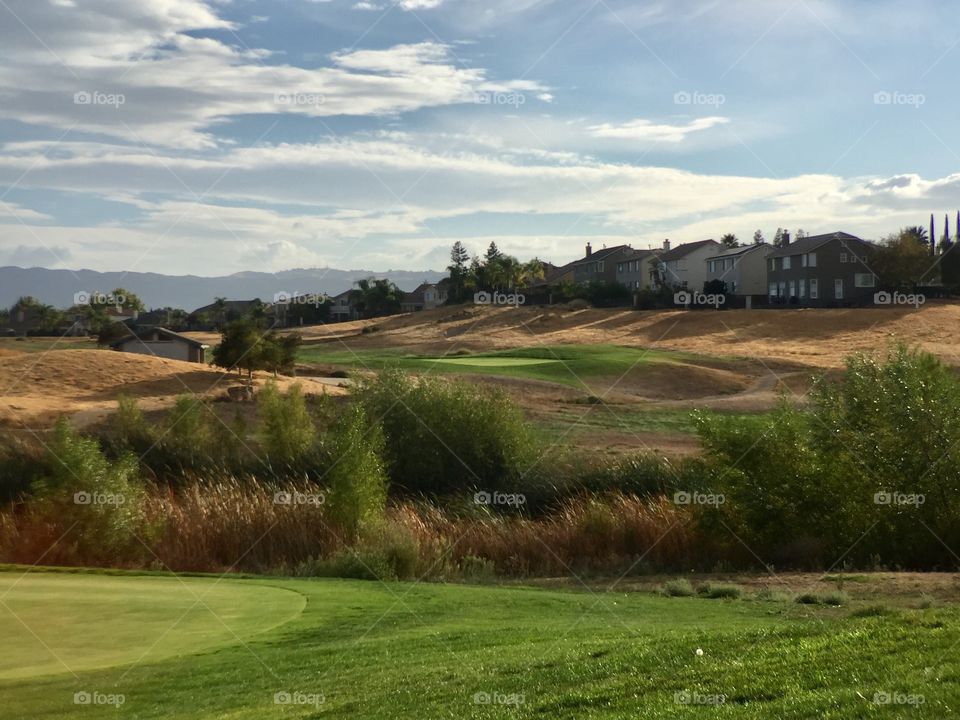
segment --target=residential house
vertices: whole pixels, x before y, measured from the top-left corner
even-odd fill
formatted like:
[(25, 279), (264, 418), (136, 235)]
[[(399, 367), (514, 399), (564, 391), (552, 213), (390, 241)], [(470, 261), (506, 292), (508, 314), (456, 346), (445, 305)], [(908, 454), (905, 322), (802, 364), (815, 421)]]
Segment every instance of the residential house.
[(707, 272), (706, 282), (718, 280), (724, 282), (728, 293), (732, 295), (747, 296), (764, 296), (767, 292), (767, 257), (776, 249), (766, 242), (728, 249), (706, 258)]
[(585, 249), (585, 258), (572, 262), (573, 282), (578, 283), (601, 282), (616, 282), (616, 269), (617, 263), (622, 262), (627, 254), (633, 251), (628, 245), (620, 245), (609, 248), (604, 248), (594, 251), (589, 242)]
[(110, 347), (116, 351), (150, 355), (165, 358), (200, 363), (205, 363), (205, 351), (209, 346), (193, 339), (161, 327), (143, 328), (111, 343)]
[(356, 290), (347, 290), (331, 298), (330, 315), (330, 320), (334, 322), (341, 321), (357, 320), (360, 316), (356, 306)]
[(874, 248), (871, 243), (844, 232), (837, 233), (809, 236), (791, 243), (789, 233), (785, 233), (782, 247), (776, 249), (767, 256), (767, 271), (768, 293), (773, 303), (807, 306), (842, 306), (872, 303), (876, 279), (868, 264)]
[(635, 249), (630, 248), (616, 264), (615, 281), (634, 291), (653, 289), (655, 283), (654, 260), (655, 252), (651, 250)]
[(188, 320), (190, 327), (209, 329), (218, 326), (222, 323), (228, 322), (253, 315), (261, 309), (265, 312), (270, 308), (258, 298), (250, 300), (225, 300), (221, 307), (215, 302), (197, 309), (190, 313)]
[(442, 283), (438, 284), (424, 282), (411, 292), (405, 292), (401, 301), (401, 312), (415, 312), (432, 309), (441, 306), (446, 302), (448, 294), (447, 284)]
[(715, 241), (710, 239), (680, 245), (672, 249), (669, 240), (665, 240), (661, 250), (655, 251), (652, 260), (656, 267), (656, 277), (660, 285), (676, 289), (687, 289), (701, 291), (707, 278), (706, 258), (717, 254), (721, 246)]

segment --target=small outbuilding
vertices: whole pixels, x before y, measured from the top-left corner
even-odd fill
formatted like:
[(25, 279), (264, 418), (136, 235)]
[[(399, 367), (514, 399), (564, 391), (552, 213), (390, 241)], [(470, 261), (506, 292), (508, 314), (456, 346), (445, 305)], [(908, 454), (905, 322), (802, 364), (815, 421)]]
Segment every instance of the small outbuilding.
[(205, 353), (209, 346), (198, 341), (162, 327), (155, 328), (131, 330), (131, 334), (112, 342), (109, 346), (114, 350), (142, 354), (184, 361), (202, 363), (206, 361)]

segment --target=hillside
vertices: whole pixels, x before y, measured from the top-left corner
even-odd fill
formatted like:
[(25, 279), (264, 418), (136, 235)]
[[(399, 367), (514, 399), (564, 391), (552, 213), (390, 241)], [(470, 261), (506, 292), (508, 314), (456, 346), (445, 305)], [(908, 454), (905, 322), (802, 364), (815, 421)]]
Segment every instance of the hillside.
[[(476, 352), (543, 345), (583, 345), (606, 344), (679, 351), (723, 358), (746, 358), (770, 365), (770, 369), (784, 368), (832, 369), (842, 367), (844, 358), (851, 353), (881, 350), (894, 341), (922, 347), (952, 365), (960, 365), (960, 303), (927, 305), (918, 310), (883, 308), (698, 311), (636, 311), (629, 309), (568, 310), (558, 306), (507, 308), (462, 306), (378, 319), (306, 328), (302, 331), (306, 344), (329, 344), (332, 349), (352, 350), (398, 348), (412, 353), (442, 355), (464, 350)], [(214, 343), (216, 335), (196, 335)]]
[[(104, 417), (115, 408), (118, 395), (136, 397), (145, 410), (156, 410), (169, 407), (178, 395), (197, 395), (209, 398), (224, 397), (227, 387), (238, 382), (236, 374), (228, 375), (217, 369), (203, 365), (142, 355), (104, 350), (55, 350), (33, 353), (19, 353), (8, 350), (0, 354), (0, 426), (16, 427), (45, 426), (62, 412), (72, 415), (77, 424), (83, 425)], [(343, 390), (305, 378), (304, 385), (308, 393), (343, 394)], [(281, 387), (291, 384), (290, 378), (280, 378)], [(258, 381), (262, 382), (267, 376), (258, 373)]]

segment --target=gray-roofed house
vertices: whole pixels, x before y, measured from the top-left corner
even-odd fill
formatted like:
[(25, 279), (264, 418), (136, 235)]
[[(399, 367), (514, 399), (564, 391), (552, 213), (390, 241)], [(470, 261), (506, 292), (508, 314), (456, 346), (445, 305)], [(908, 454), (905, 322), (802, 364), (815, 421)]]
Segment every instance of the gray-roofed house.
[(647, 249), (630, 249), (629, 252), (623, 254), (616, 264), (616, 281), (632, 290), (648, 290), (654, 288), (655, 276), (655, 265), (654, 261), (655, 251)]
[(846, 306), (872, 303), (877, 278), (868, 265), (875, 246), (865, 240), (844, 232), (807, 236), (791, 243), (789, 233), (784, 234), (784, 245), (767, 256), (767, 272), (768, 294), (774, 303), (808, 306)]
[(707, 282), (717, 280), (724, 281), (728, 294), (743, 296), (764, 296), (767, 292), (767, 257), (776, 249), (766, 242), (728, 249), (710, 256), (706, 258), (707, 272)]
[(682, 244), (671, 249), (669, 240), (665, 240), (662, 249), (655, 252), (653, 256), (660, 284), (675, 289), (683, 288), (698, 291), (702, 290), (707, 277), (706, 259), (711, 255), (715, 255), (721, 246), (713, 239)]
[(616, 282), (616, 266), (623, 258), (633, 250), (627, 245), (620, 245), (608, 248), (605, 247), (594, 251), (589, 242), (585, 249), (585, 257), (572, 263), (573, 275), (573, 281), (577, 283), (602, 282)]
[(205, 362), (205, 351), (209, 346), (198, 341), (162, 327), (154, 327), (137, 330), (111, 343), (110, 346), (113, 350), (154, 356), (171, 359), (201, 363)]

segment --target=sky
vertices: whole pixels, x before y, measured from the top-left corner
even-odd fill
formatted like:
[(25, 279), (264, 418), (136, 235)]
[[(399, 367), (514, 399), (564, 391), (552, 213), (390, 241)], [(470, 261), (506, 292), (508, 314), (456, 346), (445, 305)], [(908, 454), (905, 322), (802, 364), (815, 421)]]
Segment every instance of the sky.
[(954, 2), (926, 0), (240, 0), (0, 0), (0, 265), (207, 275), (317, 267), (376, 270), (445, 268), (454, 240), (480, 255), (492, 240), (510, 254), (562, 263), (583, 255), (585, 243), (643, 248), (734, 234), (748, 241), (758, 228), (771, 240), (778, 227), (814, 234), (841, 230), (874, 240), (937, 215), (937, 234), (960, 205), (960, 95), (954, 86), (960, 64), (960, 10)]

